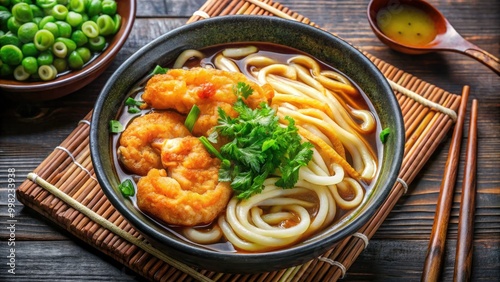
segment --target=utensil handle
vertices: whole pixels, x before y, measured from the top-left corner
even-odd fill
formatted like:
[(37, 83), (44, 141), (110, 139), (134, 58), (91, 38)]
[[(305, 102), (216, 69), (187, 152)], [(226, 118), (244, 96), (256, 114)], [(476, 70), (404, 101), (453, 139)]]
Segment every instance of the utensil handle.
[(477, 60), (485, 65), (491, 69), (498, 75), (500, 75), (500, 60), (491, 54), (484, 50), (476, 46), (475, 46), (468, 49), (464, 50), (464, 53), (469, 56)]

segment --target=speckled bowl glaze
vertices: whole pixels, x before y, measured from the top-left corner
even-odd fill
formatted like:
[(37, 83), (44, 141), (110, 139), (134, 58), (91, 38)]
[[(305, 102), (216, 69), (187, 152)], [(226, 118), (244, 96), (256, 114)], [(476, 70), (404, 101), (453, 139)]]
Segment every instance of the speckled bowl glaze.
[(117, 13), (121, 16), (122, 20), (121, 27), (109, 42), (105, 50), (79, 70), (71, 71), (66, 74), (59, 76), (55, 79), (50, 81), (18, 81), (11, 79), (0, 79), (0, 93), (12, 100), (27, 102), (36, 102), (56, 99), (72, 93), (86, 86), (103, 73), (110, 65), (126, 41), (133, 27), (136, 13), (136, 0), (127, 0), (125, 1), (119, 1), (117, 7)]
[[(104, 87), (96, 103), (91, 123), (90, 140), (92, 161), (100, 184), (106, 195), (119, 212), (156, 247), (173, 258), (192, 266), (217, 272), (236, 273), (251, 273), (272, 271), (302, 264), (321, 255), (333, 247), (342, 239), (353, 234), (370, 219), (387, 197), (396, 180), (402, 162), (404, 143), (404, 128), (400, 108), (387, 81), (377, 68), (360, 52), (349, 44), (327, 32), (298, 22), (266, 16), (245, 16), (241, 15), (212, 18), (189, 24), (165, 34), (142, 48), (127, 60), (112, 76)], [(306, 241), (282, 250), (260, 253), (227, 253), (214, 251), (185, 242), (156, 224), (136, 210), (130, 201), (124, 198), (117, 188), (119, 181), (113, 167), (113, 163), (108, 126), (109, 120), (116, 118), (130, 88), (154, 69), (155, 65), (168, 65), (185, 49), (199, 49), (204, 47), (234, 42), (269, 42), (284, 45), (301, 50), (337, 68), (355, 81), (367, 94), (373, 103), (380, 118), (383, 128), (390, 127), (392, 131), (385, 145), (380, 174), (373, 192), (361, 206), (348, 219), (327, 228)]]

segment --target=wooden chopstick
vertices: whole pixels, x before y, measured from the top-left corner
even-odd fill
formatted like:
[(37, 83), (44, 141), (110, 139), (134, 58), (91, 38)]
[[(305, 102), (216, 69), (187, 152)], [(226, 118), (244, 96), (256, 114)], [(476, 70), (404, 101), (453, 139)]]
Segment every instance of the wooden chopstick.
[(436, 211), (432, 230), (421, 279), (421, 281), (439, 281), (439, 277), (445, 248), (445, 244), (450, 213), (453, 200), (453, 196), (457, 173), (463, 129), (469, 93), (469, 86), (464, 86), (462, 91), (461, 102), (459, 109), (457, 121), (453, 131), (452, 138), (439, 195), (436, 207)]
[(476, 184), (476, 176), (477, 160), (476, 156), (477, 150), (477, 101), (475, 98), (472, 102), (467, 146), (464, 173), (464, 179), (462, 189), (461, 202), (459, 216), (458, 233), (456, 254), (455, 258), (454, 279), (455, 282), (469, 281), (470, 279), (472, 261), (473, 245), (474, 223)]

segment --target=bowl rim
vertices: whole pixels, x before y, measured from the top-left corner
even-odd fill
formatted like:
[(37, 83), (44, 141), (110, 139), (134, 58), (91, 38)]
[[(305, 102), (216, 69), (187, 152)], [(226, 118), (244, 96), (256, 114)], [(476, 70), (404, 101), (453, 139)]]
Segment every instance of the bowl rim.
[[(206, 24), (225, 24), (235, 21), (266, 21), (270, 24), (288, 25), (292, 24), (302, 31), (331, 38), (344, 48), (348, 48), (366, 64), (366, 69), (373, 74), (375, 80), (379, 81), (384, 91), (391, 94), (388, 98), (389, 102), (394, 109), (394, 121), (398, 129), (404, 129), (402, 114), (398, 103), (386, 79), (378, 68), (359, 50), (344, 40), (328, 32), (304, 23), (275, 17), (250, 15), (229, 15), (210, 18), (188, 24), (174, 29), (155, 39), (137, 51), (124, 62), (113, 74), (108, 80), (97, 99), (91, 121), (90, 137), (91, 155), (96, 175), (106, 195), (114, 206), (133, 226), (137, 227), (140, 233), (155, 240), (169, 244), (169, 247), (188, 254), (196, 256), (202, 255), (207, 260), (222, 260), (230, 262), (234, 259), (241, 259), (242, 254), (247, 262), (257, 262), (264, 257), (279, 260), (285, 258), (291, 254), (307, 252), (309, 248), (314, 248), (316, 257), (333, 247), (335, 243), (359, 230), (373, 215), (386, 199), (395, 183), (401, 166), (404, 150), (404, 132), (398, 130), (393, 134), (398, 142), (396, 151), (395, 160), (387, 169), (391, 172), (387, 181), (387, 187), (375, 196), (372, 208), (359, 215), (357, 219), (346, 227), (338, 230), (332, 235), (321, 239), (321, 246), (315, 241), (310, 242), (306, 241), (288, 248), (267, 252), (249, 253), (245, 254), (213, 251), (206, 248), (197, 248), (187, 244), (180, 240), (176, 241), (158, 232), (134, 214), (128, 212), (128, 208), (112, 190), (111, 186), (101, 162), (98, 150), (98, 131), (99, 113), (103, 110), (107, 92), (112, 88), (114, 83), (131, 64), (147, 53), (149, 49), (173, 37), (188, 33), (192, 30), (203, 28)], [(322, 252), (317, 251), (323, 247)], [(273, 265), (268, 266), (273, 270)]]
[(129, 12), (127, 17), (122, 17), (122, 25), (118, 33), (122, 32), (122, 36), (113, 38), (113, 43), (86, 66), (80, 70), (72, 71), (53, 80), (49, 81), (19, 81), (8, 79), (0, 79), (0, 88), (8, 92), (17, 92), (34, 93), (58, 88), (69, 85), (78, 81), (83, 80), (90, 74), (108, 66), (123, 46), (132, 30), (137, 9), (136, 0), (128, 0), (130, 6), (128, 10)]

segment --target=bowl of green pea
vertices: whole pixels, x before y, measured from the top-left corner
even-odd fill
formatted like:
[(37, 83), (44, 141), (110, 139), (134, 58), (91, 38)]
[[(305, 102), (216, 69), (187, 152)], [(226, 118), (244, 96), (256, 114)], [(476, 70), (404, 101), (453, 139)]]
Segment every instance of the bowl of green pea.
[(119, 1), (115, 0), (0, 0), (0, 92), (9, 98), (16, 100), (32, 102), (56, 99), (74, 92), (84, 87), (102, 74), (110, 65), (126, 41), (132, 29), (135, 18), (136, 8), (136, 0)]

